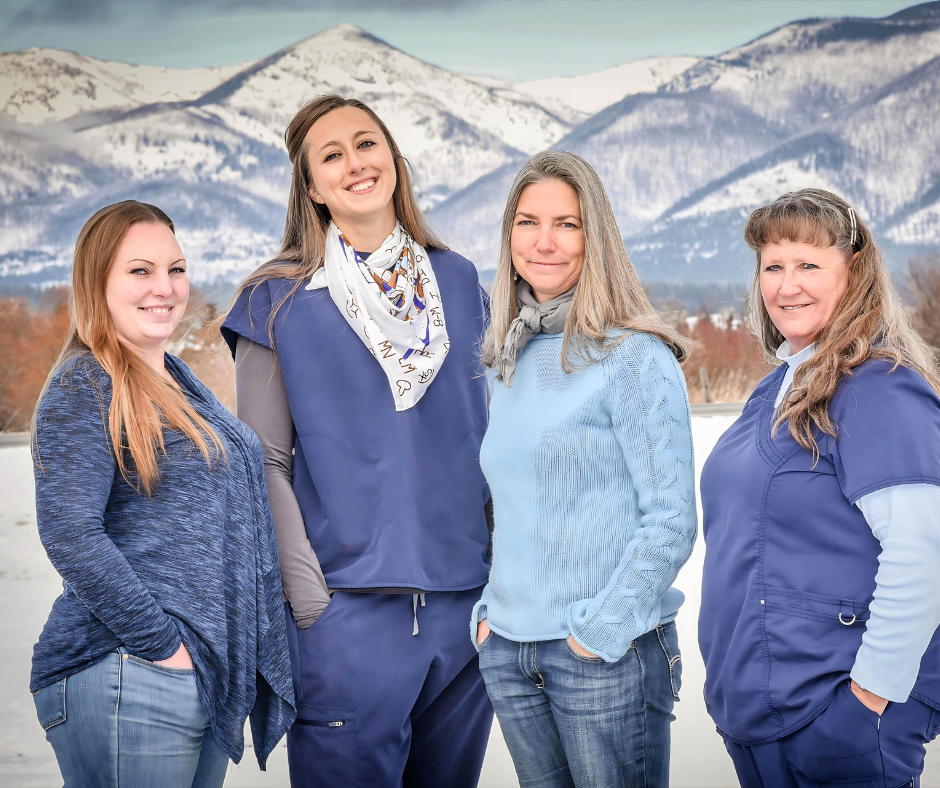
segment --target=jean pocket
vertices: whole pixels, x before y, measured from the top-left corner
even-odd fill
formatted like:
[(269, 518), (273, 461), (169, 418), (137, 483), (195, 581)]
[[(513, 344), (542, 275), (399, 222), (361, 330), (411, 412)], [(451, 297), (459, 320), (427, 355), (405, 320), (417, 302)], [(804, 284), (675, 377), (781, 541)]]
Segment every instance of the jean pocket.
[(594, 655), (595, 656), (588, 656), (575, 651), (571, 646), (567, 638), (565, 640), (565, 647), (570, 655), (581, 662), (588, 663), (599, 664), (607, 662), (602, 657)]
[(682, 663), (678, 640), (678, 636), (675, 621), (656, 627), (657, 636), (666, 658), (668, 664), (671, 688), (674, 698), (678, 700), (681, 687)]
[(353, 707), (313, 707), (301, 705), (298, 709), (297, 717), (291, 730), (291, 768), (292, 784), (301, 775), (317, 774), (324, 784), (355, 787), (358, 783), (358, 763), (356, 714)]
[(478, 653), (482, 652), (483, 648), (487, 645), (493, 636), (493, 632), (494, 631), (490, 630), (482, 643), (477, 643), (477, 649)]
[(66, 706), (65, 691), (67, 678), (64, 678), (43, 688), (33, 696), (38, 719), (43, 729), (47, 731), (51, 728), (66, 721)]
[(123, 658), (133, 662), (150, 668), (163, 673), (171, 675), (194, 675), (194, 668), (178, 668), (161, 665), (156, 663), (134, 655), (123, 653)]
[(865, 707), (852, 693), (848, 679), (838, 686), (827, 708), (811, 722), (788, 737), (787, 754), (791, 773), (798, 784), (809, 787), (824, 784), (850, 785), (859, 788), (883, 787), (884, 778), (878, 728), (878, 714)]

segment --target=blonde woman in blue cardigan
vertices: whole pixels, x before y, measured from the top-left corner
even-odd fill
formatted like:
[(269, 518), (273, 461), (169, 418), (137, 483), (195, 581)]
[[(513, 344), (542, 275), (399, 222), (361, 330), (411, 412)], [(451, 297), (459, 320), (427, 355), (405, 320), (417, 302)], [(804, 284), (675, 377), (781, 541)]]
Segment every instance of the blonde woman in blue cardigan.
[(684, 596), (671, 585), (692, 550), (696, 528), (692, 444), (687, 394), (679, 363), (686, 356), (686, 341), (657, 317), (636, 278), (599, 177), (585, 161), (570, 153), (552, 151), (535, 155), (516, 177), (503, 218), (501, 255), (492, 295), (492, 321), (484, 342), (484, 360), (491, 372), (491, 413), (480, 459), (495, 503), (494, 566), (470, 625), (485, 682), (522, 786), (668, 786), (669, 725), (682, 670), (674, 620)]

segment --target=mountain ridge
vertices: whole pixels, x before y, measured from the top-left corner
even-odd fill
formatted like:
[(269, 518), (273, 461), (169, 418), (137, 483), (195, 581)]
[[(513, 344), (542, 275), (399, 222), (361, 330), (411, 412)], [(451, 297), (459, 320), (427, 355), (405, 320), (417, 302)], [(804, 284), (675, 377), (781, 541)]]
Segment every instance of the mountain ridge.
[(388, 124), (412, 166), (420, 203), (443, 237), (485, 269), (493, 267), (503, 202), (519, 165), (536, 150), (563, 147), (584, 156), (600, 173), (637, 268), (647, 280), (739, 281), (746, 260), (739, 234), (744, 215), (764, 198), (797, 184), (812, 183), (839, 191), (856, 204), (897, 258), (940, 245), (940, 87), (940, 22), (940, 0), (905, 9), (882, 19), (855, 17), (797, 20), (711, 58), (649, 58), (580, 77), (514, 83), (453, 73), (419, 59), (352, 25), (341, 25), (299, 40), (259, 60), (214, 70), (196, 69), (186, 79), (170, 70), (119, 64), (51, 50), (0, 54), (0, 280), (45, 283), (64, 277), (77, 227), (95, 208), (121, 197), (160, 200), (176, 220), (187, 255), (204, 263), (193, 267), (195, 281), (235, 280), (274, 254), (279, 246), (290, 167), (283, 148), (283, 128), (299, 106), (317, 93), (339, 92), (367, 101)]

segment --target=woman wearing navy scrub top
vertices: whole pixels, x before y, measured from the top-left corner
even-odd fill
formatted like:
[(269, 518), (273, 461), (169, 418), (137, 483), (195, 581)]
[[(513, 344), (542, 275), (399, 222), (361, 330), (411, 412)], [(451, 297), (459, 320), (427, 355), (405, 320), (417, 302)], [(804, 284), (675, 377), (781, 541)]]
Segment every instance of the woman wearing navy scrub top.
[(722, 436), (704, 467), (701, 482), (706, 548), (699, 639), (706, 666), (705, 702), (729, 751), (742, 786), (769, 788), (817, 785), (918, 786), (927, 744), (940, 729), (940, 484), (940, 381), (931, 351), (911, 327), (871, 233), (848, 204), (828, 191), (810, 189), (784, 195), (750, 215), (744, 235), (758, 259), (749, 301), (751, 324), (765, 351), (784, 362), (758, 385), (737, 422)]
[(477, 350), (487, 309), (473, 264), (443, 247), (423, 219), (412, 194), (407, 165), (385, 125), (364, 103), (335, 96), (322, 96), (303, 107), (288, 125), (286, 140), (293, 171), (285, 235), (280, 255), (247, 279), (222, 329), (235, 355), (238, 415), (260, 436), (287, 604), (288, 634), (298, 715), (287, 737), (291, 785), (328, 788), (476, 786), (493, 715), (465, 624), (488, 576), (487, 486), (478, 462), (487, 419), (486, 389)]

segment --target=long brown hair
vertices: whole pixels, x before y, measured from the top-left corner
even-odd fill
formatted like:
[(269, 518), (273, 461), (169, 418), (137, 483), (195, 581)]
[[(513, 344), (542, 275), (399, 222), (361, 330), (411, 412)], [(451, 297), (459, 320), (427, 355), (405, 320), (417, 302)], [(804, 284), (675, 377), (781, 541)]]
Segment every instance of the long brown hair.
[(366, 113), (380, 129), (393, 156), (396, 178), (393, 201), (396, 217), (415, 242), (426, 248), (442, 249), (446, 248), (431, 228), (421, 212), (414, 197), (409, 166), (386, 125), (369, 106), (358, 100), (331, 94), (316, 97), (301, 108), (291, 120), (285, 132), (285, 142), (292, 167), (292, 173), (285, 228), (281, 248), (276, 257), (262, 264), (236, 291), (232, 304), (237, 302), (242, 293), (269, 279), (282, 278), (292, 280), (292, 286), (273, 307), (267, 323), (272, 348), (274, 344), (273, 328), (276, 315), (281, 306), (323, 265), (326, 245), (326, 234), (332, 218), (325, 204), (317, 203), (310, 197), (310, 188), (313, 184), (309, 161), (307, 135), (313, 125), (326, 114), (338, 108), (353, 107)]
[(822, 189), (807, 189), (785, 194), (753, 212), (747, 221), (743, 237), (756, 254), (756, 267), (745, 307), (749, 326), (770, 361), (776, 362), (776, 351), (785, 339), (770, 318), (760, 291), (761, 250), (764, 246), (784, 240), (840, 249), (849, 268), (849, 286), (816, 339), (816, 354), (797, 368), (791, 389), (777, 412), (774, 429), (787, 420), (792, 437), (818, 459), (819, 451), (813, 428), (836, 438), (836, 426), (829, 417), (828, 406), (842, 378), (869, 358), (883, 358), (918, 371), (935, 391), (940, 393), (940, 382), (936, 361), (928, 345), (917, 333), (891, 279), (882, 253), (859, 214), (841, 197)]
[(568, 183), (578, 195), (585, 238), (585, 259), (563, 335), (561, 362), (565, 373), (598, 360), (612, 351), (625, 335), (611, 337), (609, 331), (615, 329), (649, 333), (665, 342), (681, 363), (688, 357), (689, 341), (663, 322), (653, 308), (640, 283), (625, 247), (601, 179), (587, 162), (575, 154), (562, 151), (546, 151), (534, 155), (521, 169), (513, 183), (503, 215), (499, 259), (491, 296), (491, 322), (483, 343), (483, 362), (489, 367), (494, 367), (511, 323), (519, 312), (515, 291), (515, 270), (512, 263), (510, 243), (516, 210), (523, 190), (529, 185), (552, 179)]
[[(114, 455), (121, 474), (129, 484), (150, 495), (161, 480), (156, 451), (164, 452), (163, 427), (183, 432), (197, 447), (208, 463), (226, 452), (214, 430), (191, 406), (182, 392), (163, 378), (135, 352), (118, 339), (106, 301), (106, 281), (120, 243), (129, 228), (136, 223), (163, 224), (175, 233), (174, 224), (158, 207), (130, 200), (103, 207), (85, 223), (78, 236), (75, 249), (70, 300), (70, 328), (63, 348), (46, 381), (40, 401), (61, 367), (90, 352), (111, 378), (112, 392), (108, 421)], [(34, 415), (32, 427), (34, 450), (41, 468)], [(129, 451), (137, 481), (132, 481), (126, 455)]]

